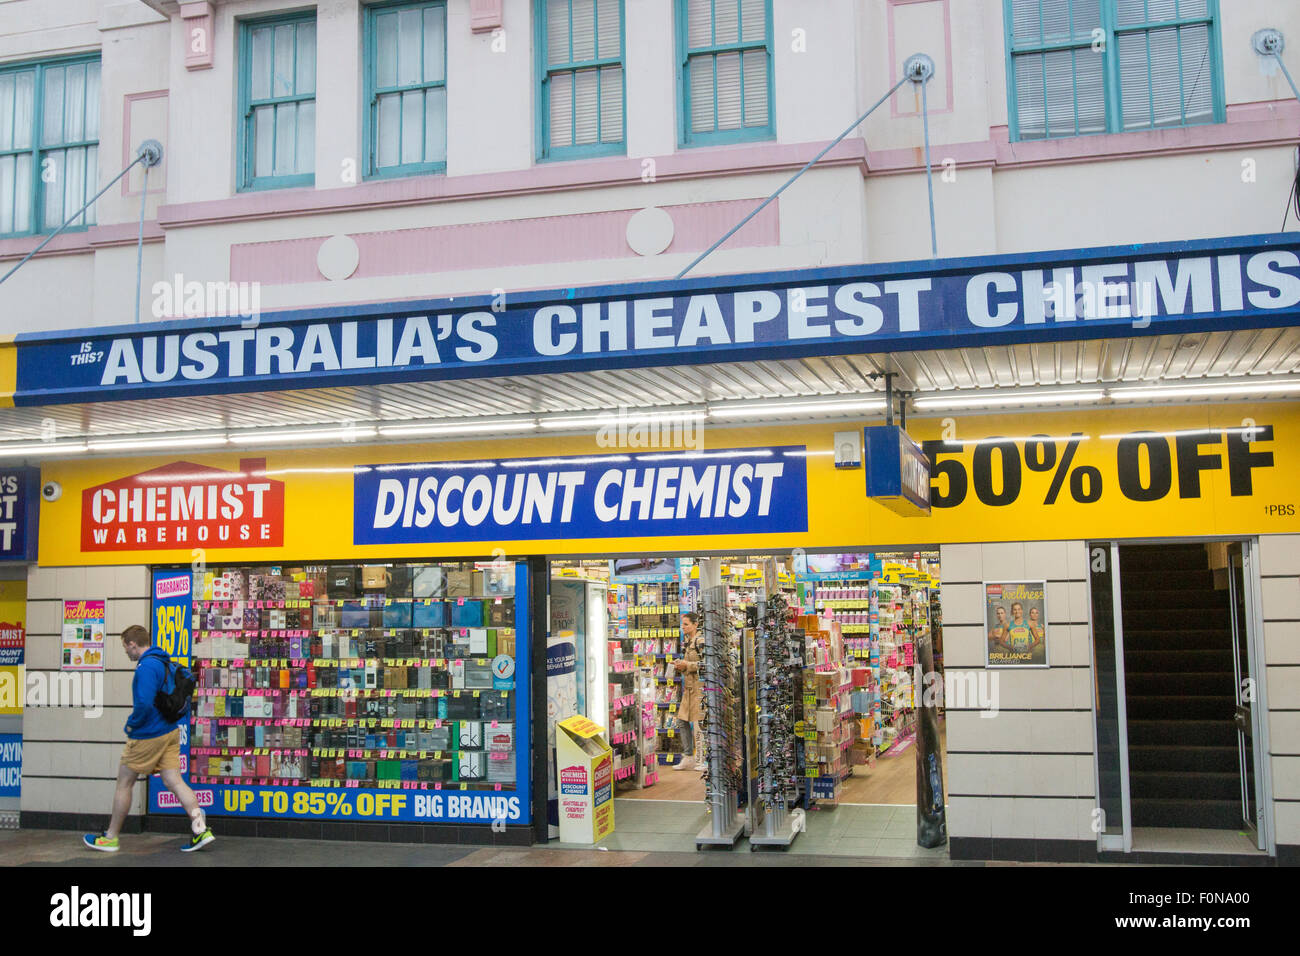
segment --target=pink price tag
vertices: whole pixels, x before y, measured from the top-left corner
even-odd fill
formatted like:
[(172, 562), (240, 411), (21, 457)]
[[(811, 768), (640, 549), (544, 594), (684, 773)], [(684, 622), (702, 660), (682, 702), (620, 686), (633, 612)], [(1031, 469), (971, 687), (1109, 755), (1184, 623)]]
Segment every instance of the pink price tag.
[(501, 791), (502, 787), (503, 786), (499, 783), (498, 783), (494, 785), (494, 790), (497, 791)]
[(490, 727), (494, 729), (498, 728), (498, 721), (496, 720), (492, 720)]
[(434, 789), (437, 790), (441, 790), (443, 786), (439, 783), (435, 783), (434, 785)]
[(462, 597), (457, 599), (457, 605), (462, 607), (465, 603), (465, 598)]

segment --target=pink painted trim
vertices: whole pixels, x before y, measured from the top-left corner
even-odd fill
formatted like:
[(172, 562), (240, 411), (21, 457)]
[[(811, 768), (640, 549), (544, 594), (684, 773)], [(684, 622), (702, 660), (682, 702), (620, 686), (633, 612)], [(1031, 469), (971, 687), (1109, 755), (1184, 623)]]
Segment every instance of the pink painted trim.
[[(133, 142), (131, 131), (131, 107), (134, 102), (141, 100), (169, 97), (168, 89), (157, 90), (123, 95), (123, 138), (122, 165), (125, 166), (135, 159), (135, 151), (140, 144)], [(128, 191), (128, 186), (131, 176), (128, 175), (121, 180), (121, 195), (125, 197), (140, 196), (140, 191)], [(148, 191), (150, 195), (166, 193), (166, 181), (164, 177), (160, 182), (160, 188)], [(165, 156), (167, 135), (169, 131), (169, 115), (163, 133)], [(154, 177), (165, 174), (153, 173)]]
[[(1108, 162), (1134, 158), (1214, 152), (1237, 148), (1253, 148), (1295, 145), (1295, 129), (1300, 123), (1300, 103), (1290, 99), (1228, 106), (1227, 122), (1165, 130), (1083, 136), (1027, 142), (1010, 143), (1008, 126), (992, 127), (987, 141), (939, 145), (931, 153), (936, 167), (951, 158), (960, 167), (992, 167), (1007, 169), (1081, 163)], [(925, 167), (919, 147), (885, 150), (868, 150), (867, 166), (871, 175), (913, 173)]]
[[(322, 189), (307, 188), (276, 190), (240, 194), (228, 199), (165, 205), (158, 208), (158, 221), (164, 229), (229, 222), (250, 221), (343, 210), (370, 209), (439, 202), (596, 188), (642, 182), (643, 159), (618, 157), (543, 164), (517, 171), (459, 176), (430, 175), (390, 180), (368, 181), (349, 187)], [(656, 181), (798, 170), (824, 147), (819, 143), (698, 148), (654, 158)], [(856, 138), (843, 141), (819, 163), (819, 167), (857, 165), (866, 173), (864, 141)]]
[[(97, 226), (78, 232), (65, 233), (53, 239), (35, 258), (40, 259), (51, 256), (89, 254), (100, 248), (136, 244), (138, 237), (138, 222)], [(21, 259), (42, 241), (43, 236), (28, 236), (0, 240), (0, 261)], [(144, 242), (149, 243), (163, 241), (164, 233), (156, 221), (145, 221)]]
[[(943, 3), (944, 37), (946, 63), (940, 63), (936, 57), (936, 70), (941, 71), (944, 77), (946, 88), (946, 105), (944, 109), (930, 111), (931, 115), (951, 114), (954, 110), (954, 75), (950, 0), (937, 0)], [(902, 66), (897, 60), (894, 11), (895, 6), (935, 2), (936, 0), (888, 0), (887, 15), (890, 58), (890, 76), (888, 85), (892, 85), (901, 74)], [(904, 87), (890, 99), (891, 118), (920, 116), (921, 110), (900, 110), (899, 99), (908, 88)], [(914, 52), (930, 52), (924, 50)]]
[[(627, 224), (638, 210), (630, 209), (497, 222), (476, 223), (354, 234), (360, 255), (354, 279), (508, 266), (635, 258), (626, 241)], [(310, 238), (236, 244), (231, 247), (229, 273), (232, 281), (252, 281), (275, 285), (324, 281), (317, 267), (317, 255), (326, 236)], [(701, 251), (754, 207), (753, 199), (663, 207), (674, 220), (674, 237), (666, 254)], [(724, 248), (772, 247), (780, 243), (778, 203), (772, 203), (727, 242)]]
[(471, 0), (470, 6), (471, 12), (471, 32), (478, 33), (490, 31), (501, 27), (503, 22), (503, 0)]

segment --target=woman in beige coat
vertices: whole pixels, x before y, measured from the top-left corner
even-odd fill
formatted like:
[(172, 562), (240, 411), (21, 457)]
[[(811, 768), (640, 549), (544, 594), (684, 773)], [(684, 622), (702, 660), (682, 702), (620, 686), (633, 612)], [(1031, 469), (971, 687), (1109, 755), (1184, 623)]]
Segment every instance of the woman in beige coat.
[(683, 758), (673, 769), (678, 770), (690, 769), (695, 766), (695, 725), (703, 718), (702, 694), (699, 678), (700, 665), (699, 628), (701, 620), (699, 613), (689, 612), (681, 617), (682, 658), (674, 662), (675, 673), (683, 678), (681, 696), (676, 713), (676, 730), (681, 739)]

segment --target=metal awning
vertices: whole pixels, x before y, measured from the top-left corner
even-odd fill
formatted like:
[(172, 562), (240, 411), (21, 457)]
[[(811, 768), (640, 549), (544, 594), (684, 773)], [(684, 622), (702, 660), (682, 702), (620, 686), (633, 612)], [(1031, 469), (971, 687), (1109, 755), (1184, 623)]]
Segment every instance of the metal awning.
[[(1243, 382), (1239, 398), (1295, 397), (1300, 391), (1300, 328), (1291, 327), (921, 351), (566, 373), (180, 397), (0, 409), (0, 441), (166, 434), (211, 430), (490, 419), (503, 416), (542, 416), (583, 411), (650, 410), (865, 395), (884, 391), (883, 373), (895, 373), (894, 386), (918, 397), (1023, 395), (1026, 408), (1055, 389), (1083, 386), (1179, 385)], [(1149, 402), (1205, 400), (1203, 396), (1172, 394)], [(760, 408), (751, 414), (729, 415), (736, 422), (765, 420)], [(1291, 382), (1297, 391), (1279, 394), (1264, 387)], [(837, 414), (802, 416), (829, 418), (861, 413), (851, 409)]]

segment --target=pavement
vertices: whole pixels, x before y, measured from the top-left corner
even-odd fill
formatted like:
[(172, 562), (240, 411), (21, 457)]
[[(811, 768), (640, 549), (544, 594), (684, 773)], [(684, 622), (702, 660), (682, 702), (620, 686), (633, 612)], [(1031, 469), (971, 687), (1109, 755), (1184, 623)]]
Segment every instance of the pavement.
[(221, 836), (221, 817), (210, 818), (217, 841), (195, 854), (179, 852), (187, 837), (176, 834), (123, 834), (119, 853), (94, 852), (82, 846), (80, 833), (55, 830), (0, 831), (0, 866), (150, 867), (277, 866), (629, 866), (893, 866), (906, 865), (961, 866), (985, 864), (950, 860), (946, 846), (927, 850), (916, 845), (915, 807), (886, 805), (849, 805), (809, 811), (791, 847), (755, 847), (742, 837), (734, 847), (695, 848), (695, 836), (710, 822), (706, 808), (698, 801), (616, 799), (614, 832), (596, 847), (557, 842), (520, 848)]

